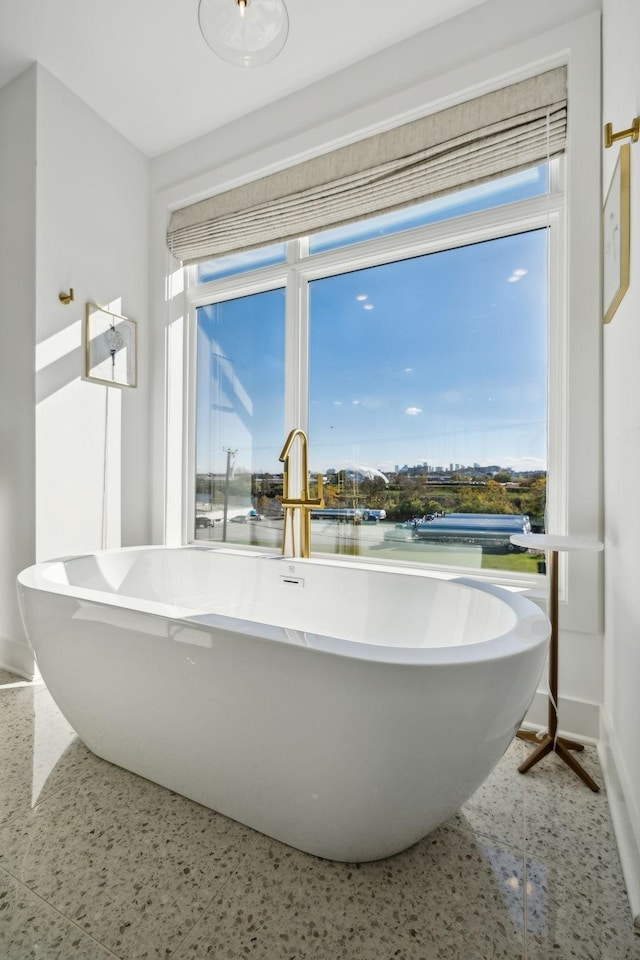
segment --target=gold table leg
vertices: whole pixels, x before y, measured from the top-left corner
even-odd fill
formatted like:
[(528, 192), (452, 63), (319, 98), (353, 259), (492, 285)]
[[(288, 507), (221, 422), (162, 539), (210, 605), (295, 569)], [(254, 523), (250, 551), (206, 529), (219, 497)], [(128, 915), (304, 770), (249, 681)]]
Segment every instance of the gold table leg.
[(559, 632), (558, 613), (558, 551), (550, 550), (550, 609), (551, 631), (549, 654), (549, 678), (548, 731), (540, 738), (533, 731), (519, 730), (517, 734), (518, 739), (537, 744), (537, 747), (518, 768), (519, 772), (524, 774), (548, 754), (554, 752), (574, 771), (593, 792), (600, 792), (598, 785), (569, 751), (583, 751), (583, 745), (571, 740), (557, 736), (558, 670), (558, 636)]

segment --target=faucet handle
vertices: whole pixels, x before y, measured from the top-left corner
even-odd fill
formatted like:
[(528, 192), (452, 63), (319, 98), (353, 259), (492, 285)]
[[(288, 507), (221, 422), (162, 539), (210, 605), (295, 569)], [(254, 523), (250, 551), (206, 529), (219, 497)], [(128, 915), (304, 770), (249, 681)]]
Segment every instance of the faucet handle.
[(323, 479), (322, 474), (317, 474), (317, 497), (309, 500), (309, 504), (315, 507), (324, 508), (325, 504), (323, 493)]

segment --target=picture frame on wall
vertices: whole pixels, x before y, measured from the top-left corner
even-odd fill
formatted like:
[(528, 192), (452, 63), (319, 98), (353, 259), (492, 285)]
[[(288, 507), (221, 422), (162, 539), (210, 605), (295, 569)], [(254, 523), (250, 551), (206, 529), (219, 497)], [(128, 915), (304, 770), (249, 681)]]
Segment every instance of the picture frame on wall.
[(614, 315), (629, 285), (630, 263), (630, 144), (623, 144), (620, 149), (603, 209), (603, 321), (608, 324)]
[(85, 378), (108, 384), (129, 387), (137, 387), (137, 325), (136, 321), (109, 311), (93, 303), (87, 303), (85, 329), (86, 359)]

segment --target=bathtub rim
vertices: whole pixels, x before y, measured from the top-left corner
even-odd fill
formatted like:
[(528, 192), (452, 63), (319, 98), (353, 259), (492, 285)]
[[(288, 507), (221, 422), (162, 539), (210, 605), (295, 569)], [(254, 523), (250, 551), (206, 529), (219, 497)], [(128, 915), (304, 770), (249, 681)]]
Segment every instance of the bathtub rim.
[[(18, 572), (17, 581), (21, 610), (24, 620), (23, 591), (43, 592), (107, 608), (118, 608), (205, 631), (216, 629), (316, 652), (354, 660), (410, 666), (477, 663), (518, 656), (548, 643), (551, 626), (546, 614), (531, 600), (517, 592), (480, 579), (413, 567), (400, 567), (328, 558), (294, 558), (268, 553), (249, 553), (232, 547), (189, 545), (182, 546), (144, 545), (111, 549), (62, 557), (36, 563)], [(293, 642), (282, 627), (254, 620), (129, 596), (60, 582), (46, 575), (61, 564), (82, 558), (140, 552), (177, 552), (183, 550), (240, 556), (253, 560), (272, 560), (293, 564), (348, 568), (444, 582), (466, 589), (479, 590), (496, 597), (510, 608), (516, 617), (514, 626), (502, 634), (472, 643), (433, 647), (381, 645), (286, 628), (305, 637), (304, 642)]]

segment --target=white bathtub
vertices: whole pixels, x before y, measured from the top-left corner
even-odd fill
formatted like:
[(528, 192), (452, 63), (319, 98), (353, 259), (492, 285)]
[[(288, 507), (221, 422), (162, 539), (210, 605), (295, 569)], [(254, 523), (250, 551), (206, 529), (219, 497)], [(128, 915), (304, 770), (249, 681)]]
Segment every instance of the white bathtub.
[(486, 778), (510, 742), (533, 697), (546, 654), (550, 623), (537, 607), (519, 595), (472, 580), (450, 578), (416, 570), (325, 560), (294, 560), (252, 555), (227, 548), (131, 548), (39, 564), (20, 573), (18, 587), (25, 625), (43, 677), (59, 707), (84, 742), (95, 754), (308, 853), (343, 861), (365, 861), (390, 856), (419, 840), (456, 810)]

